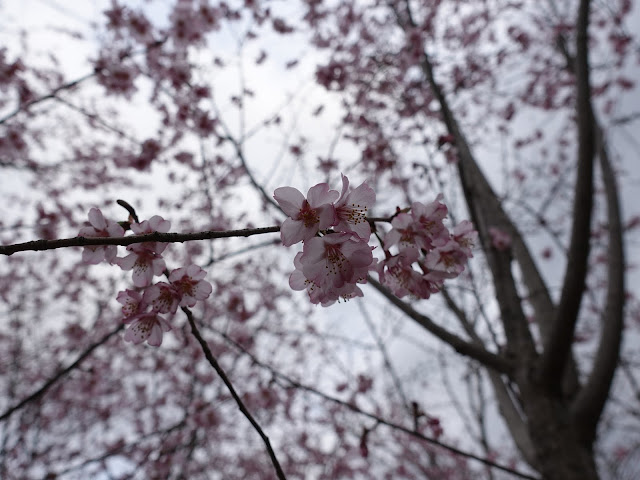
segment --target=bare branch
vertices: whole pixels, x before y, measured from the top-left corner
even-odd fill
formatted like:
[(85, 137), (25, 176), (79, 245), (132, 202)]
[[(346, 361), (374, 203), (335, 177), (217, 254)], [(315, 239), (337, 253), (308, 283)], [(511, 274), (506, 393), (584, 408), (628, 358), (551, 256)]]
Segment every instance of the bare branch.
[(207, 360), (212, 367), (223, 381), (242, 413), (248, 420), (261, 437), (265, 445), (272, 463), (276, 471), (277, 477), (281, 480), (286, 480), (286, 477), (278, 461), (269, 439), (260, 426), (250, 413), (237, 393), (231, 381), (226, 374), (213, 355), (207, 343), (201, 335), (196, 325), (191, 311), (185, 307), (181, 307), (187, 316), (192, 332), (192, 333), (200, 345)]
[(501, 356), (488, 351), (482, 347), (471, 343), (463, 339), (441, 327), (428, 317), (418, 312), (370, 276), (367, 279), (369, 283), (381, 293), (388, 300), (407, 315), (432, 334), (452, 347), (459, 353), (473, 359), (490, 368), (498, 372), (510, 375), (512, 372), (513, 366), (511, 362)]
[(187, 241), (202, 240), (235, 237), (248, 237), (254, 235), (279, 232), (280, 226), (222, 231), (206, 231), (190, 233), (164, 233), (156, 232), (147, 234), (122, 237), (77, 237), (53, 240), (37, 240), (16, 244), (0, 246), (0, 255), (11, 255), (17, 252), (26, 251), (39, 251), (78, 246), (118, 245), (125, 246), (145, 242), (156, 242), (179, 243)]
[(66, 367), (55, 374), (37, 390), (27, 397), (25, 398), (15, 405), (7, 409), (0, 417), (0, 421), (3, 421), (7, 419), (15, 412), (24, 407), (31, 402), (38, 399), (47, 392), (49, 388), (50, 388), (64, 377), (70, 372), (78, 367), (96, 348), (104, 344), (112, 337), (120, 331), (125, 326), (122, 324), (92, 344), (79, 355), (76, 360)]
[(547, 339), (540, 365), (539, 378), (553, 389), (558, 389), (570, 355), (573, 336), (582, 298), (585, 290), (590, 244), (591, 217), (593, 202), (593, 167), (595, 152), (594, 117), (591, 102), (591, 94), (589, 76), (588, 46), (589, 0), (580, 0), (576, 25), (576, 47), (575, 68), (576, 90), (576, 108), (578, 139), (578, 149), (577, 168), (573, 210), (573, 219), (568, 257), (561, 296), (552, 327), (552, 333)]
[(601, 130), (596, 127), (598, 134), (599, 156), (607, 204), (607, 214), (609, 224), (607, 290), (606, 303), (602, 320), (602, 331), (600, 341), (591, 372), (586, 383), (576, 398), (571, 411), (575, 423), (590, 444), (594, 439), (597, 425), (607, 400), (619, 358), (624, 324), (625, 284), (624, 265), (625, 265), (621, 215), (616, 180)]
[[(504, 379), (500, 374), (489, 369), (487, 373), (493, 388), (494, 394), (498, 404), (499, 411), (505, 422), (513, 440), (519, 450), (527, 462), (531, 465), (535, 465), (536, 462), (533, 445), (527, 429), (527, 425), (520, 410), (517, 407), (514, 398), (510, 394)], [(463, 310), (456, 304), (445, 288), (442, 292), (448, 307), (458, 319), (465, 330), (475, 344), (482, 346), (483, 344), (482, 340), (472, 326)]]

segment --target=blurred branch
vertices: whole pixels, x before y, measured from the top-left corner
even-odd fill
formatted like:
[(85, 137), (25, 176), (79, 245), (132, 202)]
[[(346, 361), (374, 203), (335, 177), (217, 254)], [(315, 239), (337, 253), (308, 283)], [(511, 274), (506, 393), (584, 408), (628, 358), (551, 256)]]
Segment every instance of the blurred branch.
[(385, 367), (394, 385), (396, 391), (401, 400), (403, 405), (409, 414), (411, 415), (412, 409), (408, 401), (401, 381), (391, 361), (386, 344), (385, 343), (380, 335), (377, 331), (373, 322), (370, 318), (369, 314), (363, 302), (357, 300), (357, 304), (363, 319), (376, 343), (382, 356)]
[[(518, 358), (523, 365), (530, 364), (537, 356), (533, 339), (522, 308), (522, 304), (511, 269), (511, 251), (502, 252), (494, 249), (489, 234), (489, 228), (493, 226), (502, 228), (511, 235), (514, 244), (513, 253), (517, 257), (523, 271), (523, 279), (530, 292), (536, 292), (531, 301), (537, 313), (543, 317), (545, 312), (552, 307), (546, 287), (519, 233), (502, 207), (499, 199), (483, 174), (472, 153), (469, 145), (450, 107), (443, 90), (436, 81), (432, 63), (428, 54), (424, 51), (420, 64), (427, 83), (440, 107), (440, 114), (449, 134), (453, 136), (458, 153), (458, 168), (462, 188), (471, 217), (475, 227), (478, 231), (483, 250), (492, 273), (495, 292), (501, 312), (501, 320), (508, 340), (507, 347), (511, 355)], [(416, 28), (409, 2), (405, 0), (403, 13), (399, 11), (394, 5), (390, 5), (396, 16), (398, 25), (404, 30)]]
[(448, 344), (460, 354), (476, 360), (482, 364), (498, 372), (510, 375), (512, 372), (513, 364), (503, 357), (488, 351), (482, 347), (469, 342), (439, 326), (428, 317), (418, 312), (411, 306), (393, 294), (393, 293), (370, 276), (368, 276), (367, 281), (393, 304), (424, 328), (438, 338)]
[[(68, 90), (70, 90), (77, 86), (94, 77), (100, 73), (100, 69), (95, 69), (93, 71), (66, 83), (60, 85), (46, 94), (19, 105), (18, 107), (8, 114), (0, 119), (0, 125), (6, 122), (20, 113), (27, 110), (33, 106), (46, 101), (54, 99), (61, 100), (58, 96), (59, 93)], [(160, 47), (166, 42), (167, 38), (164, 38), (156, 41), (147, 46), (143, 51), (144, 52)], [(124, 54), (120, 57), (120, 61), (142, 52), (138, 51), (130, 51)]]
[[(526, 422), (516, 404), (516, 401), (510, 393), (503, 377), (498, 373), (489, 369), (487, 373), (491, 382), (500, 413), (505, 422), (514, 442), (526, 461), (531, 465), (535, 465), (535, 456), (532, 442), (528, 432)], [(449, 294), (447, 289), (443, 288), (442, 293), (448, 307), (458, 319), (467, 333), (472, 339), (474, 343), (480, 346), (484, 346), (483, 342), (469, 321), (464, 311), (457, 305)]]
[(593, 205), (593, 166), (595, 154), (595, 145), (594, 116), (591, 103), (590, 74), (588, 51), (589, 0), (580, 0), (576, 25), (576, 49), (575, 64), (577, 135), (578, 150), (576, 180), (574, 196), (572, 229), (567, 262), (561, 296), (554, 318), (551, 335), (546, 339), (544, 351), (540, 364), (539, 379), (553, 389), (558, 389), (570, 356), (575, 327), (586, 285), (590, 244), (591, 217)]
[(48, 389), (63, 378), (70, 372), (75, 369), (98, 347), (104, 344), (121, 330), (122, 330), (125, 324), (122, 324), (92, 344), (79, 355), (77, 359), (65, 368), (59, 371), (48, 380), (44, 385), (27, 397), (15, 405), (6, 410), (0, 417), (0, 422), (6, 420), (16, 411), (22, 408), (31, 402), (36, 400), (46, 393)]
[(618, 362), (624, 325), (625, 283), (624, 268), (625, 264), (621, 214), (615, 175), (607, 151), (602, 132), (597, 128), (597, 138), (599, 145), (599, 156), (607, 204), (608, 230), (608, 258), (606, 303), (602, 320), (602, 332), (591, 372), (584, 386), (580, 391), (571, 407), (575, 423), (581, 430), (584, 436), (590, 440), (595, 438), (596, 428), (606, 403)]

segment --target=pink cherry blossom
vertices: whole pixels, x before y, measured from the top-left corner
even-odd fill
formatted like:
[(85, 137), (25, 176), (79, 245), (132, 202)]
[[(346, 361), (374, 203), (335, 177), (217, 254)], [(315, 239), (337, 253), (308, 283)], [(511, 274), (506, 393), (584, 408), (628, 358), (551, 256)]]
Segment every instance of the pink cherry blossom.
[(182, 297), (180, 292), (174, 286), (164, 282), (160, 282), (146, 288), (143, 296), (144, 302), (150, 305), (155, 312), (162, 313), (175, 313)]
[(335, 226), (335, 230), (341, 232), (352, 231), (365, 241), (369, 240), (371, 233), (371, 229), (367, 217), (368, 208), (374, 204), (376, 196), (372, 188), (365, 183), (363, 183), (354, 190), (348, 191), (349, 181), (347, 177), (342, 175), (343, 186), (341, 196), (335, 205), (335, 209), (338, 222)]
[(428, 274), (428, 278), (436, 280), (441, 280), (445, 278), (455, 278), (462, 272), (468, 259), (463, 249), (456, 241), (452, 239), (442, 246), (437, 247), (427, 254), (425, 264), (427, 269), (434, 273)]
[(298, 189), (290, 187), (280, 187), (274, 191), (274, 197), (284, 212), (289, 218), (285, 219), (281, 227), (281, 238), (283, 245), (290, 246), (301, 241), (309, 240), (317, 234), (319, 230), (325, 229), (336, 223), (336, 216), (333, 204), (339, 197), (339, 192), (329, 189), (328, 183), (321, 183), (310, 188), (306, 199)]
[(417, 244), (418, 248), (431, 249), (434, 241), (449, 238), (449, 232), (442, 222), (448, 212), (447, 206), (439, 201), (444, 197), (440, 193), (434, 201), (426, 205), (419, 202), (413, 202), (411, 206), (411, 216), (416, 223), (420, 226), (420, 234), (417, 239)]
[(151, 346), (160, 346), (163, 339), (163, 333), (170, 331), (171, 327), (163, 317), (152, 311), (153, 312), (139, 314), (132, 317), (126, 317), (123, 321), (129, 325), (124, 336), (124, 340), (136, 344), (140, 344), (146, 340)]
[[(131, 230), (137, 235), (149, 234), (154, 232), (165, 233), (169, 231), (171, 224), (169, 221), (164, 219), (161, 216), (155, 215), (148, 220), (145, 220), (139, 223), (131, 223)], [(154, 252), (159, 254), (163, 252), (167, 245), (167, 242), (143, 242), (145, 243), (135, 244), (130, 246), (130, 250), (142, 249), (142, 248), (154, 251)]]
[(212, 291), (212, 285), (208, 282), (203, 280), (207, 273), (197, 265), (191, 265), (173, 270), (169, 276), (169, 280), (177, 292), (181, 295), (180, 306), (192, 307), (196, 304), (198, 300), (204, 300), (209, 297)]
[(393, 228), (385, 234), (384, 243), (385, 249), (389, 249), (396, 244), (401, 251), (407, 248), (415, 248), (419, 234), (419, 232), (415, 229), (416, 225), (411, 215), (404, 213), (400, 213), (394, 217), (391, 223)]
[(125, 333), (124, 340), (136, 344), (143, 343), (146, 339), (151, 346), (161, 346), (163, 333), (172, 329), (163, 317), (159, 316), (156, 310), (148, 311), (149, 305), (141, 292), (127, 289), (118, 293), (117, 301), (123, 305), (122, 310), (124, 317), (123, 322), (129, 325)]
[[(82, 227), (79, 232), (79, 236), (86, 237), (119, 237), (124, 235), (124, 229), (114, 221), (105, 219), (101, 211), (96, 208), (92, 208), (88, 214), (90, 226)], [(97, 264), (105, 260), (111, 264), (117, 255), (117, 247), (114, 245), (106, 245), (104, 246), (90, 246), (84, 247), (82, 258), (84, 263)]]
[(347, 284), (363, 283), (373, 260), (371, 249), (369, 245), (354, 233), (334, 233), (318, 237), (314, 237), (305, 242), (303, 249), (303, 255), (300, 260), (303, 266), (302, 272), (306, 278), (323, 287), (339, 289)]
[[(114, 262), (126, 271), (133, 270), (133, 282), (136, 287), (144, 287), (150, 285), (154, 276), (161, 275), (166, 267), (164, 260), (160, 254), (165, 250), (167, 243), (163, 242), (145, 242), (129, 245), (126, 249), (132, 253), (122, 258), (117, 258)], [(132, 223), (131, 228), (134, 233), (138, 235), (156, 232), (165, 233), (170, 229), (170, 222), (157, 215), (139, 223)]]
[(473, 258), (472, 249), (477, 239), (478, 233), (473, 229), (473, 225), (469, 220), (464, 220), (457, 225), (452, 231), (451, 234), (453, 238), (460, 246), (462, 250), (468, 258)]
[(118, 293), (116, 300), (123, 305), (122, 310), (124, 317), (131, 317), (143, 312), (146, 308), (146, 305), (143, 301), (141, 292), (134, 290), (127, 289)]
[(295, 271), (290, 275), (289, 284), (292, 289), (300, 291), (307, 290), (310, 300), (314, 305), (319, 303), (324, 307), (330, 306), (340, 299), (347, 300), (356, 297), (363, 297), (363, 292), (356, 284), (352, 283), (346, 284), (339, 288), (331, 288), (326, 285), (318, 285), (313, 281), (306, 278), (303, 272), (303, 267), (301, 260), (303, 252), (299, 252), (294, 259)]
[(427, 279), (419, 272), (414, 269), (413, 264), (418, 261), (419, 255), (418, 251), (415, 247), (401, 250), (399, 254), (391, 257), (377, 264), (375, 268), (379, 275), (381, 283), (386, 286), (397, 296), (401, 298), (409, 294), (413, 295), (418, 298), (426, 299), (432, 294), (438, 291), (437, 285)]
[(133, 282), (136, 287), (144, 287), (150, 285), (154, 276), (158, 276), (162, 274), (166, 267), (165, 262), (162, 256), (148, 249), (142, 248), (138, 246), (135, 250), (131, 247), (132, 253), (122, 258), (118, 258), (114, 261), (123, 271), (133, 270)]

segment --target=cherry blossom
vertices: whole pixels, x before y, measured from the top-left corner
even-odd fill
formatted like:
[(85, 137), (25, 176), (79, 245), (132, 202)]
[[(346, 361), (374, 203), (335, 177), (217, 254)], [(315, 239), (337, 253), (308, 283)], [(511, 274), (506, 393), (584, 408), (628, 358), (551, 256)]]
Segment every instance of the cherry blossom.
[[(167, 245), (165, 242), (143, 242), (126, 247), (131, 253), (125, 257), (116, 259), (114, 263), (118, 264), (124, 271), (133, 270), (133, 282), (136, 287), (144, 287), (150, 285), (154, 276), (161, 275), (166, 267), (165, 262), (161, 255)], [(139, 223), (132, 223), (131, 228), (134, 233), (140, 235), (155, 232), (167, 233), (170, 227), (170, 222), (157, 215)]]
[(347, 300), (356, 297), (363, 297), (363, 291), (354, 283), (348, 283), (339, 288), (327, 288), (327, 285), (318, 284), (314, 281), (307, 278), (303, 272), (304, 267), (301, 261), (304, 252), (298, 252), (294, 260), (295, 271), (290, 275), (289, 282), (290, 287), (294, 290), (307, 290), (310, 300), (314, 304), (320, 304), (324, 307), (330, 306), (340, 299)]
[(460, 246), (462, 250), (468, 258), (473, 258), (472, 250), (471, 250), (477, 239), (478, 234), (476, 230), (474, 230), (473, 225), (470, 221), (464, 220), (457, 225), (452, 231), (451, 234), (453, 238)]
[(142, 312), (145, 308), (145, 304), (143, 300), (141, 292), (134, 290), (127, 289), (127, 290), (119, 292), (116, 298), (117, 301), (123, 305), (122, 312), (125, 317), (131, 317)]
[(379, 275), (381, 283), (389, 288), (394, 294), (400, 298), (410, 294), (418, 298), (429, 298), (431, 293), (435, 293), (432, 289), (430, 284), (423, 278), (423, 275), (414, 269), (413, 264), (419, 259), (419, 251), (415, 248), (407, 248), (400, 251), (400, 253), (380, 262), (375, 266), (375, 270)]
[(411, 203), (411, 214), (403, 212), (398, 214), (392, 221), (392, 229), (385, 235), (385, 249), (397, 244), (399, 249), (411, 248), (415, 247), (426, 250), (432, 249), (435, 244), (447, 242), (450, 236), (448, 229), (444, 226), (443, 221), (447, 214), (447, 207), (439, 201), (443, 196), (439, 195), (434, 201), (426, 205), (419, 202)]
[(401, 251), (407, 248), (414, 248), (420, 232), (415, 229), (416, 225), (412, 217), (407, 213), (402, 212), (395, 216), (392, 221), (392, 229), (384, 236), (384, 245), (386, 249), (389, 249), (396, 244)]
[(281, 227), (281, 237), (283, 245), (290, 246), (301, 241), (309, 240), (319, 231), (334, 225), (336, 216), (333, 204), (339, 197), (339, 192), (329, 189), (328, 183), (321, 183), (309, 188), (306, 199), (299, 190), (291, 187), (280, 187), (274, 191), (274, 197), (284, 212), (289, 218), (285, 219)]
[[(79, 236), (86, 237), (119, 237), (124, 235), (124, 229), (117, 223), (111, 220), (105, 219), (101, 211), (96, 208), (92, 208), (88, 214), (90, 226), (82, 227), (79, 232)], [(112, 264), (117, 254), (117, 246), (113, 245), (106, 245), (104, 246), (86, 246), (83, 251), (82, 258), (83, 262), (91, 264), (98, 264), (104, 260)]]
[(425, 265), (431, 272), (431, 278), (439, 280), (446, 278), (454, 278), (460, 274), (464, 270), (467, 259), (465, 252), (456, 241), (452, 239), (443, 245), (435, 248), (426, 255)]
[(304, 276), (318, 284), (327, 285), (333, 288), (340, 288), (348, 283), (363, 282), (373, 259), (371, 247), (354, 233), (333, 233), (319, 237), (315, 237), (304, 243), (302, 260)]
[(137, 344), (147, 341), (152, 346), (160, 346), (162, 342), (163, 333), (170, 331), (171, 327), (163, 317), (159, 316), (157, 310), (147, 311), (150, 305), (144, 300), (144, 296), (138, 291), (128, 289), (119, 293), (116, 300), (123, 305), (122, 310), (124, 317), (123, 322), (129, 325), (124, 336), (124, 340)]
[(324, 306), (330, 305), (341, 298), (346, 299), (363, 295), (356, 283), (366, 283), (366, 276), (373, 259), (371, 247), (353, 232), (327, 234), (321, 237), (314, 237), (304, 243), (303, 251), (298, 253), (294, 261), (295, 271), (291, 274), (289, 284), (295, 290), (307, 290), (312, 304), (320, 303)]
[(158, 276), (162, 274), (166, 267), (165, 262), (161, 255), (151, 250), (138, 246), (142, 244), (137, 244), (127, 248), (131, 253), (125, 257), (116, 259), (115, 262), (123, 271), (133, 270), (133, 282), (136, 287), (144, 287), (150, 285), (154, 276)]
[(367, 217), (368, 210), (375, 202), (375, 191), (364, 182), (354, 190), (349, 191), (349, 181), (347, 177), (342, 175), (343, 186), (341, 196), (335, 205), (335, 209), (338, 222), (335, 226), (335, 231), (352, 231), (365, 241), (369, 240), (371, 233), (371, 229)]
[(198, 300), (204, 300), (209, 297), (212, 291), (212, 285), (208, 282), (203, 280), (206, 275), (206, 271), (196, 265), (189, 265), (188, 267), (184, 267), (173, 270), (169, 276), (169, 280), (176, 291), (181, 295), (180, 306), (192, 307), (196, 304)]
[(171, 327), (163, 317), (152, 311), (152, 312), (136, 315), (132, 317), (126, 317), (123, 321), (129, 325), (124, 336), (124, 340), (136, 344), (140, 344), (146, 340), (150, 346), (161, 346), (163, 338), (163, 333), (170, 331)]
[(422, 227), (420, 230), (421, 234), (417, 239), (419, 248), (423, 248), (428, 249), (432, 247), (432, 243), (440, 240), (449, 238), (449, 232), (442, 222), (448, 212), (447, 206), (439, 201), (444, 197), (440, 193), (434, 201), (426, 205), (419, 202), (413, 202), (411, 206), (411, 215), (414, 221)]
[(173, 285), (163, 282), (159, 282), (146, 288), (144, 293), (143, 298), (146, 303), (150, 304), (153, 310), (159, 313), (175, 313), (182, 297), (180, 292)]

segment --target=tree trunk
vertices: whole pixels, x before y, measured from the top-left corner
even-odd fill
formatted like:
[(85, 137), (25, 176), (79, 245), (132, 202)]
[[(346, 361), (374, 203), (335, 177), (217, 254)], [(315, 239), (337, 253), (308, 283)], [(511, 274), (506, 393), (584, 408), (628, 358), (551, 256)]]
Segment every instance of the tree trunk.
[(530, 384), (520, 388), (524, 412), (528, 420), (528, 428), (537, 464), (533, 466), (541, 473), (544, 480), (598, 480), (599, 478), (593, 455), (592, 446), (588, 440), (580, 438), (578, 431), (570, 416), (569, 409), (561, 399), (555, 398), (547, 391), (534, 387)]

